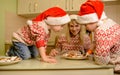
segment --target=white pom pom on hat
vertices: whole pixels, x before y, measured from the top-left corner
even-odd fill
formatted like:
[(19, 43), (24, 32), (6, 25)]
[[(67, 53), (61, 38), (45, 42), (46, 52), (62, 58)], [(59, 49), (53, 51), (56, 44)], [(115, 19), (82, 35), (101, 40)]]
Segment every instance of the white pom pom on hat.
[(32, 20), (27, 20), (27, 24), (30, 25), (34, 24), (33, 23)]

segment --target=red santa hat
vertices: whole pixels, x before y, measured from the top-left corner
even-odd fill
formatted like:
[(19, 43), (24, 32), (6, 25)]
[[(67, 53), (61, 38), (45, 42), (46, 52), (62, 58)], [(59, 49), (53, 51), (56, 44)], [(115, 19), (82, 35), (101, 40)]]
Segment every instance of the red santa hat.
[(81, 24), (85, 24), (94, 22), (101, 21), (103, 19), (107, 18), (107, 17), (104, 12), (104, 7), (103, 3), (99, 0), (88, 0), (88, 1), (81, 5), (81, 6), (78, 16), (79, 14), (77, 21)]
[(27, 22), (28, 25), (32, 25), (34, 21), (35, 22), (38, 21), (40, 22), (41, 21), (45, 21), (47, 24), (52, 25), (62, 25), (68, 23), (70, 20), (70, 18), (68, 14), (62, 9), (58, 7), (53, 7), (51, 8), (50, 8), (39, 15), (34, 19), (32, 20), (33, 21), (29, 20)]

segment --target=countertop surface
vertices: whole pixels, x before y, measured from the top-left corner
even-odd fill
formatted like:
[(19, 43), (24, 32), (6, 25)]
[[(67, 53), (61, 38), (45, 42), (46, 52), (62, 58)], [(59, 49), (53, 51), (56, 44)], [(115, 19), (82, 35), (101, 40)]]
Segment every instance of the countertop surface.
[(21, 62), (14, 64), (2, 66), (0, 66), (0, 70), (57, 70), (62, 69), (60, 70), (64, 69), (62, 70), (69, 69), (73, 69), (71, 70), (76, 69), (100, 69), (107, 68), (111, 68), (114, 66), (112, 65), (100, 65), (94, 64), (96, 63), (92, 61), (87, 59), (85, 60), (68, 60), (60, 57), (56, 57), (57, 61), (57, 63), (46, 63), (39, 60), (39, 58), (26, 60), (22, 60)]

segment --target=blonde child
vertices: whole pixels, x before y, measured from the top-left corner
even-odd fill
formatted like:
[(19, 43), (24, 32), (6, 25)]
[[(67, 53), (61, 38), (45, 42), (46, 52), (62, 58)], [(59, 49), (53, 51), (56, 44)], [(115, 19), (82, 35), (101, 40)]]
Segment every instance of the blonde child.
[(56, 32), (57, 32), (63, 29), (64, 24), (68, 23), (70, 20), (70, 19), (67, 13), (62, 9), (58, 7), (53, 7), (51, 8), (50, 8), (45, 11), (37, 16), (35, 19), (27, 21), (27, 25), (22, 28), (21, 28), (17, 31), (13, 33), (13, 40), (12, 38), (13, 45), (10, 49), (8, 53), (9, 56), (18, 56), (22, 58), (23, 59), (28, 59), (34, 57), (35, 57), (39, 54), (44, 62), (53, 63), (57, 62), (56, 61), (55, 58), (51, 58), (51, 57), (46, 55), (46, 52), (47, 42), (50, 35), (50, 31), (52, 30)]
[(88, 34), (86, 34), (86, 30), (84, 26), (79, 24), (76, 20), (77, 19), (77, 15), (70, 15), (71, 20), (68, 24), (68, 30), (66, 34), (61, 34), (63, 35), (58, 36), (55, 46), (55, 50), (54, 48), (50, 53), (50, 55), (55, 56), (58, 54), (63, 54), (63, 53), (72, 51), (81, 52), (83, 54), (85, 54), (91, 47), (91, 42), (90, 38)]

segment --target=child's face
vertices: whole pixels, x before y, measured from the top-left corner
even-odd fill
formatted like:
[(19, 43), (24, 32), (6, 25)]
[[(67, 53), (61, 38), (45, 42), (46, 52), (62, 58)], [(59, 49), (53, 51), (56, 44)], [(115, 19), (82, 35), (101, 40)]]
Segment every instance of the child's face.
[(56, 32), (58, 32), (62, 30), (64, 25), (51, 25), (51, 29)]
[(73, 36), (76, 36), (80, 31), (81, 26), (75, 21), (73, 21), (69, 23), (69, 30)]
[(85, 25), (87, 30), (90, 31), (94, 31), (97, 27), (97, 22), (93, 22), (95, 23), (89, 23)]

